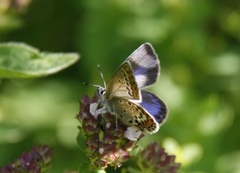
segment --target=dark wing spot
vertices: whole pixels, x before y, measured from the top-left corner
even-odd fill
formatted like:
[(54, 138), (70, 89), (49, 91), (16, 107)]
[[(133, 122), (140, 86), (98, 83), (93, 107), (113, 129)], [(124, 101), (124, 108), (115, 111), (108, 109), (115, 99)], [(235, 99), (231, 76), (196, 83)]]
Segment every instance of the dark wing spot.
[(119, 84), (121, 84), (121, 80), (119, 78), (118, 80)]
[(127, 104), (131, 106), (133, 104), (131, 102), (127, 102), (129, 103)]

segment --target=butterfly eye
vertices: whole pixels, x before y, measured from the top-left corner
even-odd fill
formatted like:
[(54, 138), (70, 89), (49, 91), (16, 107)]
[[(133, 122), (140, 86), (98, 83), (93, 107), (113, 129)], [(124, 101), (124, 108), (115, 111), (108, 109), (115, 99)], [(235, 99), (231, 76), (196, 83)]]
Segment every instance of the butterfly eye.
[(102, 96), (105, 94), (106, 89), (102, 88), (103, 87), (98, 87), (98, 93), (101, 97)]
[(105, 90), (102, 90), (100, 94), (103, 95), (105, 94)]

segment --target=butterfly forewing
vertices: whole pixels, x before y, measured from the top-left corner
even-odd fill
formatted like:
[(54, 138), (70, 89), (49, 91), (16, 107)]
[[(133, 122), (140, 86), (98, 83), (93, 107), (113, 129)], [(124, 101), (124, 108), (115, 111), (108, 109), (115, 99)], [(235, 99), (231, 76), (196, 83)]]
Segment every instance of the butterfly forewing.
[(154, 83), (155, 83), (158, 77), (160, 70), (160, 63), (158, 58), (154, 50), (150, 44), (148, 43), (146, 43), (142, 45), (136, 50), (124, 61), (130, 63), (131, 67), (132, 67), (136, 82), (138, 86), (138, 88), (145, 88)]
[(129, 64), (126, 62), (124, 62), (116, 71), (109, 82), (108, 83), (106, 89), (106, 96), (109, 101), (112, 97), (119, 97), (127, 99), (132, 99), (139, 100), (140, 98), (140, 92), (138, 88), (137, 84), (134, 77), (133, 71)]

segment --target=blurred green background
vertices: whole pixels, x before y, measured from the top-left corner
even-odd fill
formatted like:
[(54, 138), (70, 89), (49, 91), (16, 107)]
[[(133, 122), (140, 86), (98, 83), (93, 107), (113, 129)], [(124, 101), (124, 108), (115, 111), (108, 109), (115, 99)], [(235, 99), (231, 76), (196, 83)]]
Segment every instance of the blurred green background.
[(101, 0), (0, 0), (0, 42), (14, 41), (27, 43), (43, 51), (60, 52), (77, 52), (81, 54), (81, 59), (76, 64), (61, 72), (44, 78), (28, 79), (0, 79), (0, 167), (20, 156), (23, 151), (29, 151), (32, 145), (48, 144), (53, 148), (54, 154), (53, 166), (51, 172), (63, 172), (67, 170), (77, 170), (83, 153), (79, 150), (76, 141), (78, 123), (75, 117), (79, 110), (79, 101), (83, 95), (93, 96), (95, 88), (82, 85), (83, 82), (102, 84), (96, 65), (100, 64), (106, 79), (110, 78), (116, 68), (139, 46), (145, 42), (150, 42), (154, 47), (161, 62), (161, 75), (159, 81), (150, 89), (167, 103), (169, 110), (169, 117), (158, 133), (146, 137), (139, 142), (142, 146), (146, 145), (152, 141), (156, 141), (160, 144), (171, 154), (175, 154), (177, 162), (182, 163), (181, 171), (192, 173), (239, 173), (240, 167), (240, 28), (240, 1), (208, 0), (197, 1), (193, 0)]

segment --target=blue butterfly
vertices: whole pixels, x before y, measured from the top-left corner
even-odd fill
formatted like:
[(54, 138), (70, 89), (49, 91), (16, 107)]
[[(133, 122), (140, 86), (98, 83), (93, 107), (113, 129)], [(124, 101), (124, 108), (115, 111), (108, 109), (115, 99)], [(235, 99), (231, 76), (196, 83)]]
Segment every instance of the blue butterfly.
[(115, 114), (126, 126), (135, 128), (146, 134), (151, 134), (156, 133), (159, 129), (161, 124), (166, 120), (167, 114), (167, 108), (164, 102), (152, 93), (146, 90), (145, 89), (156, 82), (160, 72), (160, 63), (156, 54), (153, 48), (150, 43), (145, 43), (133, 52), (118, 68), (113, 75), (107, 85), (104, 80), (104, 87), (98, 86), (98, 93), (101, 97), (100, 96), (100, 100), (96, 106), (97, 110), (96, 110), (95, 114), (100, 114), (104, 112), (109, 112)]

